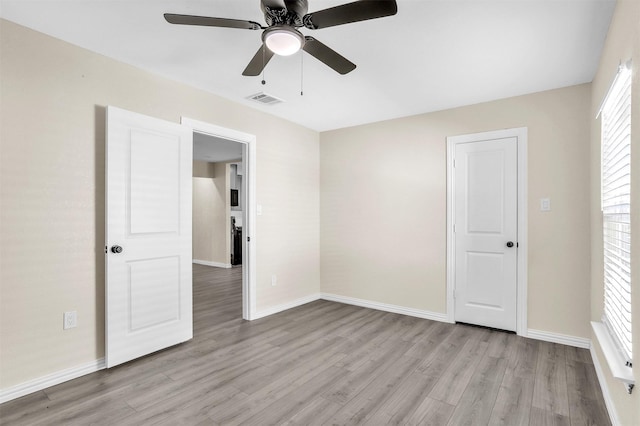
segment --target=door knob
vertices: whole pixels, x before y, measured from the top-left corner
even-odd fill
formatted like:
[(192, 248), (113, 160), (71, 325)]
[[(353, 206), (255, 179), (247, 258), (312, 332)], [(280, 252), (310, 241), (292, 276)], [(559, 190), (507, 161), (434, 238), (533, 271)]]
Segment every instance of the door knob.
[(117, 254), (121, 253), (123, 250), (123, 248), (122, 247), (118, 245), (115, 245), (111, 247), (111, 252)]
[(506, 246), (510, 248), (514, 246), (514, 243), (512, 241), (508, 241), (506, 244)]

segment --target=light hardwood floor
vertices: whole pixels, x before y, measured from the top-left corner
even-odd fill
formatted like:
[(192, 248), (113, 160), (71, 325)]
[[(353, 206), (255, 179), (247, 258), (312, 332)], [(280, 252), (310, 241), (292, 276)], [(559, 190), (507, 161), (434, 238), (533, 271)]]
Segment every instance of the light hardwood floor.
[(516, 335), (463, 325), (446, 324), (320, 300), (252, 323), (241, 320), (241, 268), (223, 269), (194, 265), (194, 340), (112, 369), (97, 372), (0, 405), (0, 422), (4, 425), (219, 425), (235, 424), (258, 425), (286, 424), (291, 425), (352, 424), (463, 425), (610, 425), (592, 361), (587, 350), (521, 338)]

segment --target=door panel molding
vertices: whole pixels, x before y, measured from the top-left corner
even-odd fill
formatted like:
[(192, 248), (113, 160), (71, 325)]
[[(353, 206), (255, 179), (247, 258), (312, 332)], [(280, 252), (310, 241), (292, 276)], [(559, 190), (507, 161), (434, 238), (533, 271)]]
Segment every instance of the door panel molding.
[(243, 308), (243, 320), (253, 320), (258, 318), (256, 310), (256, 246), (255, 242), (256, 206), (256, 196), (255, 192), (256, 182), (256, 136), (246, 133), (181, 116), (181, 124), (191, 128), (193, 132), (204, 134), (241, 143), (245, 145), (243, 156), (246, 162), (245, 169), (246, 175), (243, 180), (243, 186), (246, 182), (246, 190), (242, 191), (244, 199), (242, 203), (246, 221), (243, 225), (243, 244), (242, 251), (245, 255), (242, 263), (248, 267), (243, 268), (243, 288), (242, 292)]
[(527, 137), (528, 131), (527, 127), (516, 128), (447, 137), (447, 280), (447, 320), (455, 323), (455, 258), (454, 217), (455, 213), (454, 180), (454, 155), (457, 144), (476, 142), (499, 139), (517, 138), (517, 188), (518, 192), (517, 199), (517, 226), (518, 240), (516, 286), (516, 331), (518, 335), (527, 337), (527, 261), (528, 255), (527, 216)]

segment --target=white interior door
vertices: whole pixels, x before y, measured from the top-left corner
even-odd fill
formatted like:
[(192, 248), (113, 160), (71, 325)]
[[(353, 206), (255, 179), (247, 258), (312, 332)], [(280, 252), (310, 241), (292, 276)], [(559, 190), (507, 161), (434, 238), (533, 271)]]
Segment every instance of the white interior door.
[(455, 144), (453, 193), (454, 203), (455, 321), (475, 324), (507, 330), (516, 331), (517, 281), (517, 240), (518, 174), (517, 170), (518, 146), (516, 137), (473, 141)]
[(192, 131), (187, 127), (108, 106), (107, 110), (106, 167), (106, 355), (106, 366), (111, 367), (161, 349), (192, 339), (192, 214)]

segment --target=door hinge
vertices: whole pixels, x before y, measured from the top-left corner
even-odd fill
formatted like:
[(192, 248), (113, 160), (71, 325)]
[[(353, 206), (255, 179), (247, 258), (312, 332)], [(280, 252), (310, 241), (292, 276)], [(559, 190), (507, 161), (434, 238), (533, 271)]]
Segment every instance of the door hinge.
[(453, 233), (456, 233), (456, 224), (453, 224)]
[(457, 167), (456, 166), (456, 161), (454, 158), (452, 164), (453, 162), (453, 168)]
[(247, 240), (247, 242), (250, 242), (250, 238), (248, 235)]

